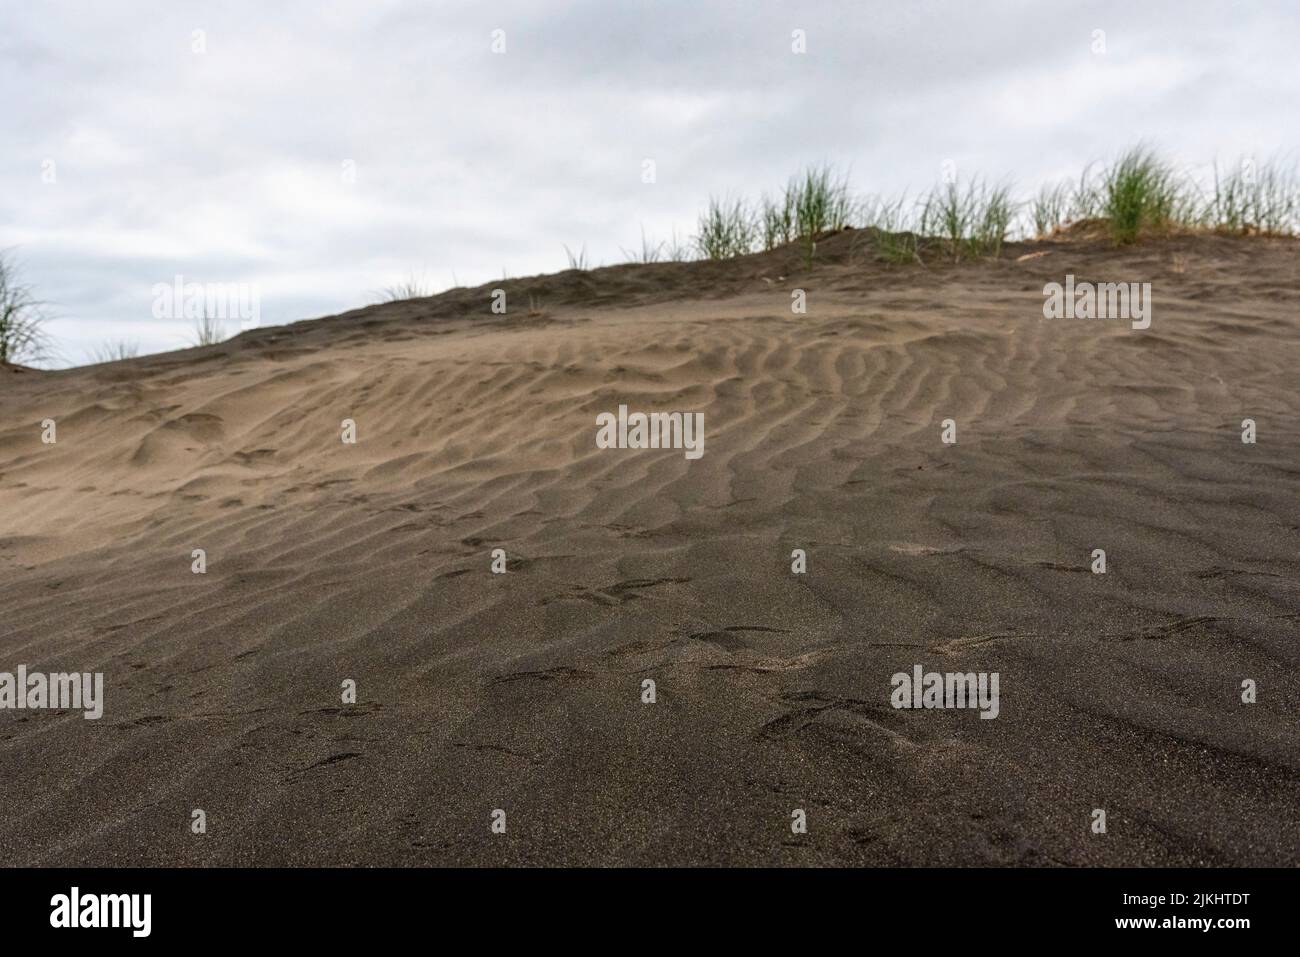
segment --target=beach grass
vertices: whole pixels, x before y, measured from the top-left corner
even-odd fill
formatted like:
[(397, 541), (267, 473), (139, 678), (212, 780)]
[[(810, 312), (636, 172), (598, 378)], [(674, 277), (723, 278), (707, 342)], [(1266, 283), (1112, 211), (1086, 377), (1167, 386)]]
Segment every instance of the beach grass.
[(384, 288), (379, 295), (379, 302), (383, 303), (409, 300), (429, 297), (434, 295), (435, 291), (432, 284), (426, 280), (412, 274), (407, 279)]
[(0, 250), (0, 363), (15, 364), (22, 362), (37, 363), (45, 361), (53, 355), (52, 343), (45, 330), (46, 316), (44, 303), (35, 296), (31, 286), (23, 280), (19, 263), (12, 251)]
[(742, 198), (724, 197), (710, 197), (707, 207), (700, 216), (694, 242), (701, 257), (712, 260), (730, 259), (752, 252), (758, 235), (758, 231), (751, 209)]
[(573, 270), (588, 271), (591, 267), (585, 243), (575, 251), (566, 244), (563, 247), (565, 252), (568, 265), (567, 269)]
[(224, 324), (220, 319), (212, 316), (206, 312), (197, 319), (189, 337), (190, 344), (194, 347), (200, 347), (218, 344), (226, 339)]
[(103, 342), (92, 350), (91, 357), (94, 363), (106, 363), (138, 357), (140, 350), (139, 342), (124, 340), (112, 340)]

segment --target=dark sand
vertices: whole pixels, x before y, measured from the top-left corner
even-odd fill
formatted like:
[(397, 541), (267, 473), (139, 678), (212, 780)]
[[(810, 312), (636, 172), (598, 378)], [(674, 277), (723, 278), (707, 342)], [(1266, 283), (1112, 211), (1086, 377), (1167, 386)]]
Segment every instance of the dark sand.
[[(871, 261), (863, 232), (825, 240), (811, 273), (788, 251), (725, 264), (667, 264), (522, 279), (245, 335), (221, 346), (57, 373), (3, 371), (0, 390), (0, 667), (105, 672), (105, 715), (0, 710), (0, 859), (7, 864), (737, 864), (1296, 865), (1300, 848), (1300, 243), (1268, 240), (1176, 239), (1118, 251), (1088, 240), (1012, 246), (999, 262), (899, 267)], [(1070, 272), (1084, 280), (1153, 282), (1155, 319), (1144, 333), (1121, 321), (1044, 321), (1042, 286)], [(594, 417), (618, 407), (705, 412), (706, 452), (596, 450)], [(1002, 712), (892, 710), (889, 676), (917, 664), (936, 671), (999, 671)], [(509, 290), (512, 315), (488, 314), (490, 288)], [(809, 290), (809, 315), (789, 314), (794, 287)], [(339, 442), (341, 419), (358, 421), (360, 444)], [(790, 551), (807, 549), (809, 574), (791, 575)], [(489, 573), (492, 548), (507, 549), (509, 573)], [(809, 834), (790, 833), (791, 809), (807, 809)], [(940, 420), (958, 421), (957, 445), (940, 444)], [(58, 420), (58, 445), (39, 443), (44, 418)], [(1091, 809), (1107, 809), (1108, 834), (1090, 833)], [(207, 549), (208, 574), (191, 574), (191, 549)], [(1242, 418), (1258, 421), (1258, 444), (1240, 442)], [(1108, 573), (1089, 572), (1091, 549), (1106, 549)], [(191, 809), (207, 811), (208, 834), (190, 833)], [(492, 809), (507, 810), (507, 834), (489, 833)], [(340, 703), (340, 682), (358, 682), (358, 704)], [(1258, 704), (1241, 704), (1244, 678), (1258, 682)], [(658, 703), (640, 703), (644, 678), (657, 681)], [(523, 315), (532, 294), (545, 314)]]

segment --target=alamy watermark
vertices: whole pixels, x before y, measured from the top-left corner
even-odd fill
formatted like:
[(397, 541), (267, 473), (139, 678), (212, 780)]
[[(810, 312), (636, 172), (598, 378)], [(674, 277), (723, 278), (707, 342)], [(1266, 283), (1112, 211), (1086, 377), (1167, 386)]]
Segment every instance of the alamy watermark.
[(1066, 274), (1065, 283), (1049, 282), (1043, 288), (1044, 297), (1043, 316), (1048, 319), (1113, 319), (1130, 320), (1132, 329), (1144, 330), (1150, 327), (1152, 316), (1151, 283), (1104, 283), (1076, 282), (1074, 274)]
[(134, 938), (148, 937), (151, 932), (151, 909), (152, 895), (147, 893), (100, 894), (82, 893), (79, 887), (73, 886), (68, 894), (56, 894), (51, 899), (50, 926), (57, 929), (98, 928), (129, 928)]
[(942, 673), (938, 672), (924, 672), (923, 667), (918, 663), (910, 674), (903, 672), (895, 673), (891, 679), (891, 705), (896, 709), (952, 709), (979, 708), (981, 719), (996, 719), (999, 713), (999, 672)]
[(19, 709), (83, 710), (83, 718), (93, 720), (101, 718), (103, 713), (103, 673), (55, 673), (29, 672), (26, 665), (19, 665), (15, 673), (0, 671), (0, 709)]
[(627, 405), (619, 405), (617, 415), (605, 411), (596, 416), (596, 446), (601, 449), (685, 449), (685, 458), (690, 460), (699, 459), (704, 452), (704, 416), (702, 412), (690, 413), (675, 412), (629, 413)]
[(186, 282), (182, 275), (177, 274), (171, 283), (156, 283), (151, 288), (153, 317), (159, 319), (191, 319), (239, 320), (241, 331), (256, 328), (260, 325), (260, 289), (257, 284), (220, 282)]

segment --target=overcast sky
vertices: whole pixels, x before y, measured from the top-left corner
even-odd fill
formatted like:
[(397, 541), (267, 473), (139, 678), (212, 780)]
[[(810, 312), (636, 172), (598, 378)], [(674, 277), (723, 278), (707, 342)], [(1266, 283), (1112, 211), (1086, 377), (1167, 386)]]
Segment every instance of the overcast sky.
[[(863, 193), (917, 192), (935, 183), (946, 160), (963, 176), (1009, 177), (1023, 193), (1143, 139), (1189, 165), (1300, 154), (1299, 4), (1287, 3), (1105, 2), (683, 2), (301, 2), (5, 2), (0, 10), (0, 247), (17, 247), (27, 278), (59, 317), (49, 326), (66, 363), (79, 363), (107, 340), (132, 340), (146, 353), (184, 345), (193, 322), (152, 316), (153, 285), (174, 281), (245, 283), (259, 293), (262, 325), (329, 314), (367, 303), (383, 288), (414, 274), (438, 289), (565, 268), (563, 244), (586, 247), (594, 263), (613, 263), (647, 234), (688, 236), (708, 194), (772, 191), (801, 165), (828, 160), (851, 169), (853, 185)], [(806, 33), (806, 54), (792, 53), (793, 30)], [(655, 162), (655, 183), (642, 182), (646, 159)], [(504, 53), (492, 52), (495, 30), (504, 31)]]

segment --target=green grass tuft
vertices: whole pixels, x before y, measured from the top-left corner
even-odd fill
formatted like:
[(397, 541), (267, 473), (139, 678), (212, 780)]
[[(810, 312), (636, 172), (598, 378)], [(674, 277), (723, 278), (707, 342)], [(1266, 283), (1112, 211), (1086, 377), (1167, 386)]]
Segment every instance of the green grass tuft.
[(795, 196), (788, 188), (782, 194), (779, 202), (769, 198), (765, 193), (762, 197), (759, 214), (762, 244), (764, 250), (769, 251), (794, 241), (797, 235), (796, 230)]
[(708, 208), (699, 218), (698, 229), (694, 242), (701, 256), (706, 259), (717, 260), (727, 259), (745, 255), (753, 251), (758, 232), (755, 222), (746, 203), (740, 198), (723, 198), (710, 197)]
[(1294, 168), (1285, 169), (1271, 163), (1258, 166), (1251, 159), (1243, 159), (1231, 171), (1221, 172), (1216, 164), (1214, 171), (1214, 190), (1206, 206), (1204, 219), (1211, 228), (1223, 233), (1239, 235), (1294, 235), (1300, 227), (1300, 188)]
[(819, 167), (810, 167), (787, 188), (787, 203), (793, 207), (796, 236), (803, 245), (806, 264), (811, 265), (818, 237), (824, 233), (838, 231), (851, 224), (856, 205), (848, 186), (847, 178), (836, 173), (832, 166)]
[(1050, 235), (1068, 223), (1073, 217), (1071, 187), (1067, 182), (1054, 185), (1043, 185), (1030, 202), (1030, 213), (1034, 238), (1043, 238)]
[(919, 238), (915, 230), (919, 226), (903, 196), (893, 201), (878, 199), (863, 205), (864, 225), (874, 228), (876, 246), (881, 255), (888, 261), (894, 263), (920, 262), (919, 249)]
[(1101, 213), (1108, 222), (1111, 235), (1117, 245), (1132, 244), (1143, 232), (1167, 233), (1187, 208), (1186, 187), (1179, 183), (1170, 166), (1147, 147), (1137, 146), (1124, 153), (1113, 166), (1103, 172), (1099, 187)]
[(1017, 208), (1011, 199), (1009, 188), (1002, 186), (990, 186), (976, 179), (963, 189), (957, 182), (948, 183), (931, 191), (922, 204), (920, 226), (921, 235), (937, 237), (943, 242), (954, 262), (966, 257), (986, 255), (999, 256)]

